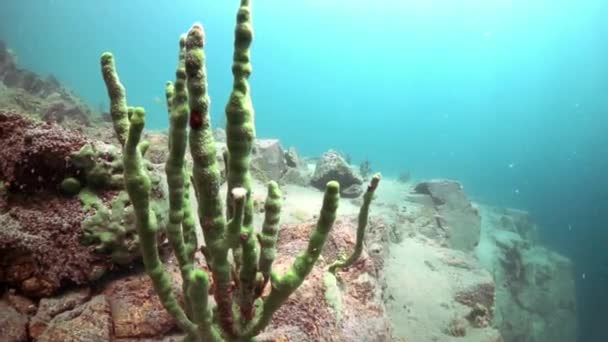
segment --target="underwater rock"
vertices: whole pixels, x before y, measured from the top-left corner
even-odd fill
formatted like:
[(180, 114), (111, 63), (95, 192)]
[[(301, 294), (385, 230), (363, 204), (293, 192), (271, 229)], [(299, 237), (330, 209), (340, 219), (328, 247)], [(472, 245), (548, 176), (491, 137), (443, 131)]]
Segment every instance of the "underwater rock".
[(227, 138), (226, 137), (226, 133), (225, 129), (221, 128), (214, 128), (213, 131), (213, 135), (216, 142), (225, 143), (226, 143)]
[(84, 125), (89, 125), (89, 119), (90, 113), (86, 112), (85, 108), (78, 104), (68, 103), (57, 95), (58, 99), (54, 100), (49, 100), (50, 103), (41, 110), (41, 119), (46, 122), (51, 123), (62, 123), (69, 119), (75, 120)]
[(357, 198), (361, 195), (362, 189), (361, 185), (356, 184), (352, 184), (344, 189), (341, 189), (341, 197), (348, 198)]
[(299, 158), (296, 150), (295, 147), (290, 147), (288, 150), (284, 151), (284, 155), (285, 161), (288, 167), (293, 168), (297, 168), (301, 166), (301, 162)]
[(284, 153), (279, 141), (276, 139), (256, 139), (252, 151), (252, 158), (251, 163), (252, 173), (262, 180), (273, 180), (278, 181), (287, 170), (287, 165), (284, 158)]
[[(107, 284), (102, 291), (110, 304), (114, 337), (118, 339), (123, 338), (147, 338), (164, 336), (176, 327), (174, 319), (163, 307), (148, 275), (144, 273), (138, 273), (114, 280)], [(171, 260), (167, 269), (172, 276), (174, 293), (180, 293), (181, 285), (180, 273), (175, 260)]]
[(76, 289), (54, 297), (46, 298), (42, 298), (39, 303), (38, 309), (35, 315), (31, 318), (28, 326), (30, 337), (37, 339), (47, 328), (52, 319), (56, 316), (64, 312), (69, 311), (86, 302), (91, 298), (91, 291), (87, 288), (82, 288), (80, 289)]
[(91, 300), (70, 310), (61, 313), (56, 316), (49, 322), (48, 326), (35, 341), (39, 342), (74, 341), (111, 341), (112, 335), (111, 309), (109, 304), (104, 295), (97, 295)]
[(155, 164), (163, 164), (166, 162), (168, 154), (168, 135), (163, 132), (145, 132), (144, 139), (150, 143), (145, 155), (148, 160)]
[[(324, 189), (327, 182), (334, 180), (340, 182), (341, 192), (341, 196), (347, 198), (355, 198), (360, 196), (363, 192), (363, 181), (351, 168), (339, 152), (333, 150), (329, 150), (323, 154), (317, 163), (314, 173), (311, 180), (311, 185), (321, 190)], [(344, 191), (348, 189), (348, 193)]]
[(30, 198), (12, 198), (7, 214), (0, 215), (0, 224), (4, 229), (0, 230), (0, 283), (6, 283), (17, 288), (23, 293), (32, 297), (49, 296), (66, 284), (86, 284), (99, 268), (105, 269), (110, 265), (109, 261), (93, 254), (91, 250), (80, 242), (79, 237), (81, 223), (85, 216), (81, 209), (81, 204), (77, 198), (54, 197), (47, 195)]
[[(353, 219), (338, 219), (335, 223), (324, 249), (321, 257), (305, 281), (277, 312), (266, 332), (275, 338), (284, 338), (295, 341), (319, 341), (331, 336), (340, 336), (337, 340), (348, 341), (386, 341), (392, 339), (392, 327), (386, 315), (382, 298), (382, 284), (379, 274), (382, 270), (376, 268), (376, 264), (365, 249), (357, 262), (349, 268), (339, 271), (339, 279), (327, 280), (333, 276), (325, 272), (326, 267), (340, 255), (352, 252), (356, 239), (353, 233), (355, 228)], [(314, 223), (284, 225), (279, 232), (278, 251), (274, 266), (279, 272), (288, 267), (297, 253), (306, 247), (307, 240)]]
[[(79, 133), (51, 124), (37, 123), (16, 114), (0, 113), (0, 143), (7, 147), (0, 151), (0, 178), (2, 182), (2, 198), (0, 202), (0, 229), (0, 283), (5, 283), (18, 289), (28, 296), (38, 297), (51, 295), (64, 286), (83, 285), (94, 281), (103, 275), (116, 264), (123, 265), (131, 262), (140, 257), (130, 205), (121, 197), (122, 177), (122, 162), (117, 149), (101, 142), (90, 141)], [(150, 164), (148, 169), (153, 181), (153, 203), (160, 225), (167, 219), (167, 208), (159, 205), (165, 197), (164, 172)]]
[(577, 333), (576, 306), (576, 296), (574, 280), (574, 268), (570, 260), (537, 244), (534, 239), (535, 226), (526, 212), (518, 210), (483, 207), (483, 232), (486, 237), (480, 244), (477, 250), (477, 256), (487, 270), (491, 270), (495, 276), (497, 286), (494, 325), (498, 327), (506, 341), (530, 341), (534, 342), (549, 341), (563, 342), (576, 340)]
[(27, 331), (27, 324), (28, 320), (27, 316), (19, 312), (3, 300), (0, 300), (0, 337), (3, 342), (25, 342), (29, 341)]
[(20, 313), (26, 315), (32, 315), (36, 313), (37, 307), (35, 303), (30, 299), (21, 295), (16, 293), (15, 289), (8, 289), (2, 299), (6, 301), (10, 305)]
[(284, 151), (284, 159), (287, 166), (286, 170), (279, 181), (280, 184), (293, 184), (303, 186), (308, 186), (310, 183), (310, 179), (312, 175), (308, 167), (308, 165), (301, 160), (296, 151), (295, 147), (290, 147), (288, 150)]
[(390, 255), (385, 262), (386, 284), (385, 294), (387, 310), (395, 327), (395, 334), (407, 341), (450, 341), (454, 337), (465, 337), (465, 341), (486, 342), (502, 342), (500, 332), (488, 324), (492, 318), (495, 285), (491, 274), (471, 255), (465, 252), (438, 245), (436, 241), (421, 235), (406, 236), (400, 243), (390, 245)]
[(54, 76), (43, 77), (35, 73), (18, 67), (14, 53), (1, 42), (0, 47), (0, 107), (6, 110), (10, 109), (44, 121), (58, 123), (83, 125), (87, 126), (100, 119), (77, 96), (62, 86)]
[(500, 220), (500, 230), (511, 231), (516, 233), (521, 236), (525, 240), (534, 241), (537, 237), (537, 228), (530, 215), (528, 212), (521, 210), (509, 208), (504, 208), (502, 209), (496, 209), (497, 213), (502, 213)]
[[(440, 235), (444, 237), (447, 241), (448, 246), (455, 249), (466, 251), (473, 251), (480, 240), (481, 218), (477, 209), (469, 200), (464, 192), (462, 187), (458, 182), (449, 180), (438, 180), (421, 181), (414, 187), (413, 192), (418, 195), (428, 195), (436, 211), (435, 222), (438, 228), (443, 231)], [(428, 204), (429, 202), (418, 199), (418, 202)]]
[(34, 123), (16, 114), (0, 113), (0, 143), (3, 147), (0, 151), (0, 177), (3, 181), (7, 189), (24, 193), (45, 190), (55, 190), (64, 178), (77, 175), (77, 169), (70, 161), (71, 154), (79, 150), (86, 142), (85, 138), (77, 132), (69, 131), (55, 125)]
[[(337, 220), (321, 257), (309, 276), (273, 318), (271, 323), (260, 337), (259, 341), (314, 341), (327, 340), (327, 336), (336, 336), (339, 341), (392, 341), (392, 327), (386, 315), (382, 298), (383, 288), (381, 263), (364, 248), (361, 258), (351, 267), (339, 271), (337, 279), (325, 271), (327, 266), (341, 254), (352, 251), (356, 240), (354, 235), (356, 216)], [(37, 341), (135, 341), (144, 340), (155, 341), (177, 339), (175, 322), (162, 306), (148, 276), (141, 271), (134, 271), (99, 285), (98, 295), (91, 298), (91, 292), (86, 288), (69, 292), (55, 297), (42, 299), (37, 314), (32, 319), (29, 327), (30, 337)], [(285, 225), (279, 233), (278, 254), (275, 264), (279, 271), (290, 266), (294, 258), (307, 244), (309, 235), (315, 222)], [(174, 259), (169, 259), (165, 263), (171, 275), (173, 289), (178, 293), (181, 287), (180, 272)], [(372, 230), (370, 241), (375, 241), (385, 235), (385, 225), (375, 219), (371, 224)], [(111, 338), (105, 334), (107, 330), (112, 332)], [(327, 279), (333, 277), (333, 281)]]
[(301, 168), (288, 168), (279, 181), (280, 184), (291, 184), (303, 186), (307, 186), (310, 182), (310, 176), (307, 174), (305, 169)]
[(483, 238), (477, 249), (477, 256), (484, 266), (494, 274), (496, 283), (495, 316), (493, 323), (501, 332), (506, 341), (530, 341), (534, 342), (549, 341), (563, 342), (575, 341), (577, 336), (576, 299), (573, 264), (570, 260), (537, 244), (530, 236), (534, 236), (535, 226), (526, 212), (518, 210), (483, 207)]

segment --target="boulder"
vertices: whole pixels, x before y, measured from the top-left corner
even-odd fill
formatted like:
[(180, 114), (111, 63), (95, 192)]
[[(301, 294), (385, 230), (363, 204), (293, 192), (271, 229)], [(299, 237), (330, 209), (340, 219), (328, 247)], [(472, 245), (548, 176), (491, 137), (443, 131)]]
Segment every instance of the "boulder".
[(33, 339), (37, 339), (48, 327), (53, 318), (62, 313), (72, 310), (91, 299), (91, 292), (89, 288), (82, 288), (80, 289), (75, 289), (54, 297), (50, 297), (41, 299), (36, 314), (31, 319), (29, 323), (29, 334)]
[[(176, 328), (174, 319), (163, 307), (157, 295), (147, 274), (143, 273), (136, 273), (112, 281), (105, 286), (102, 293), (106, 296), (111, 308), (112, 324), (115, 338), (134, 339), (157, 337), (164, 336)], [(176, 265), (177, 261), (172, 259), (168, 266), (173, 284), (174, 293), (181, 295), (181, 275)]]
[(283, 150), (278, 139), (256, 139), (254, 145), (252, 152), (251, 170), (253, 174), (262, 180), (272, 180), (279, 181), (287, 169), (287, 165), (285, 161)]
[(310, 181), (310, 176), (306, 173), (306, 169), (302, 168), (288, 168), (282, 176), (280, 180), (280, 184), (291, 184), (303, 186), (307, 186)]
[(506, 341), (529, 341), (534, 342), (549, 341), (564, 342), (575, 341), (577, 337), (576, 297), (573, 265), (570, 260), (541, 246), (530, 237), (534, 235), (535, 226), (527, 212), (518, 210), (483, 207), (483, 238), (477, 250), (477, 256), (484, 266), (494, 274), (497, 286), (494, 324), (501, 332)]
[(363, 192), (363, 181), (351, 167), (347, 163), (340, 153), (334, 150), (329, 150), (323, 154), (317, 163), (311, 180), (311, 184), (318, 189), (324, 191), (326, 184), (330, 181), (338, 181), (340, 184), (341, 192), (341, 196), (347, 198), (355, 198), (360, 196)]
[(284, 152), (284, 155), (285, 161), (288, 167), (293, 168), (298, 168), (302, 164), (299, 158), (296, 150), (295, 147), (290, 147), (289, 149)]
[(417, 196), (424, 195), (428, 196), (429, 200), (423, 200), (414, 196), (419, 202), (425, 204), (432, 203), (435, 213), (433, 216), (435, 224), (441, 232), (437, 235), (447, 240), (447, 245), (452, 248), (465, 251), (473, 251), (479, 242), (481, 223), (481, 218), (477, 209), (466, 196), (461, 185), (457, 181), (443, 180), (431, 180), (418, 183), (412, 190)]
[(26, 315), (20, 313), (6, 302), (0, 299), (0, 339), (4, 342), (25, 342), (29, 341), (27, 331), (27, 325), (28, 319)]
[(216, 142), (223, 143), (225, 144), (226, 142), (226, 131), (222, 128), (214, 128), (213, 131), (213, 135)]
[(47, 328), (40, 334), (36, 340), (38, 342), (48, 342), (63, 341), (67, 342), (90, 341), (111, 341), (112, 335), (112, 323), (110, 306), (106, 299), (103, 295), (99, 295), (92, 298), (91, 300), (68, 311), (63, 312), (54, 317), (49, 323)]

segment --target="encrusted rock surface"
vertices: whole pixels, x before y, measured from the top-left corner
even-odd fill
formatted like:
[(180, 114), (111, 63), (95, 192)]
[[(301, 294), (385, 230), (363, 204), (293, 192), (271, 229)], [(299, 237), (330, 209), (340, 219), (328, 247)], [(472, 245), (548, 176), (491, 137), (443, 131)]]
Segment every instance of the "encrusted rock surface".
[(28, 320), (27, 316), (21, 313), (4, 301), (0, 301), (0, 339), (4, 342), (28, 342), (27, 325)]
[(97, 341), (111, 341), (112, 335), (112, 322), (110, 306), (106, 299), (102, 294), (94, 297), (89, 301), (71, 310), (60, 313), (51, 320), (47, 328), (36, 340), (38, 342), (52, 342), (61, 341), (66, 342)]
[(51, 322), (56, 316), (65, 312), (73, 310), (87, 301), (91, 299), (91, 292), (89, 288), (82, 288), (80, 289), (75, 289), (54, 297), (44, 298), (40, 300), (36, 314), (29, 320), (29, 333), (32, 338), (36, 339), (43, 334)]
[[(88, 140), (79, 132), (51, 124), (35, 122), (17, 114), (0, 112), (0, 144), (6, 147), (0, 150), (0, 232), (0, 281), (18, 289), (23, 293), (34, 297), (49, 296), (66, 286), (83, 285), (94, 281), (111, 269), (114, 263), (124, 265), (138, 258), (139, 254), (130, 205), (122, 195), (121, 164), (110, 145)], [(149, 167), (155, 181), (154, 198), (164, 198), (162, 171)], [(166, 219), (166, 208), (154, 205), (161, 223)], [(66, 179), (72, 183), (69, 189), (65, 184)]]
[(68, 126), (87, 126), (99, 119), (81, 100), (65, 87), (53, 76), (43, 77), (33, 72), (21, 68), (17, 65), (14, 53), (0, 40), (0, 108), (25, 113), (30, 117), (42, 120), (46, 122), (58, 123)]
[[(162, 306), (148, 276), (143, 272), (123, 277), (111, 282), (104, 287), (102, 292), (110, 303), (114, 336), (118, 339), (131, 339), (161, 337), (166, 335), (175, 328), (175, 323), (173, 318)], [(172, 277), (174, 291), (179, 294), (181, 290), (181, 281), (179, 272), (172, 258), (169, 270)]]
[(4, 229), (0, 230), (0, 281), (15, 287), (27, 295), (35, 297), (48, 296), (54, 293), (63, 286), (70, 284), (85, 284), (92, 280), (99, 269), (106, 269), (109, 265), (108, 261), (92, 252), (91, 248), (84, 245), (79, 240), (81, 223), (85, 216), (81, 209), (81, 204), (78, 198), (65, 198), (51, 196), (47, 194), (31, 198), (18, 198), (11, 200), (8, 212), (0, 216), (0, 224)]
[(341, 196), (347, 198), (355, 198), (360, 196), (363, 192), (363, 180), (348, 164), (339, 152), (333, 150), (329, 150), (323, 154), (317, 163), (314, 173), (311, 179), (311, 185), (321, 190), (325, 189), (327, 182), (334, 180), (340, 182)]
[[(288, 300), (275, 315), (268, 331), (278, 337), (282, 336), (290, 341), (390, 341), (392, 337), (392, 327), (386, 315), (382, 298), (382, 284), (377, 276), (382, 270), (376, 268), (374, 261), (367, 252), (363, 253), (361, 259), (349, 268), (339, 272), (336, 284), (327, 280), (328, 275), (323, 269), (341, 254), (352, 252), (355, 241), (353, 220), (341, 220), (336, 222), (319, 261), (303, 284)], [(280, 270), (287, 268), (293, 259), (307, 244), (312, 224), (285, 225), (279, 233), (278, 256), (274, 267)]]
[(252, 173), (268, 179), (278, 181), (287, 170), (287, 165), (284, 156), (284, 151), (278, 139), (256, 139), (252, 151), (252, 158), (251, 163)]
[(409, 198), (423, 204), (425, 208), (433, 208), (432, 219), (429, 223), (433, 226), (425, 229), (427, 236), (441, 240), (445, 240), (447, 246), (458, 250), (469, 251), (473, 251), (479, 242), (481, 225), (481, 218), (477, 209), (467, 197), (461, 185), (456, 181), (438, 179), (420, 182), (413, 188), (413, 195)]
[[(271, 324), (263, 334), (262, 341), (392, 341), (392, 327), (386, 315), (382, 298), (382, 284), (379, 277), (382, 270), (376, 266), (377, 262), (365, 250), (359, 261), (349, 268), (338, 272), (338, 278), (328, 282), (328, 275), (325, 271), (326, 266), (340, 254), (352, 251), (355, 241), (353, 224), (355, 219), (338, 220), (319, 262), (305, 281), (274, 316)], [(30, 337), (37, 341), (179, 341), (174, 320), (162, 307), (147, 275), (140, 273), (126, 275), (105, 283), (92, 295), (88, 287), (41, 300), (37, 312), (29, 321)], [(274, 267), (281, 271), (287, 268), (299, 252), (307, 245), (313, 222), (294, 225), (286, 225), (280, 231), (278, 245), (278, 256)], [(178, 294), (182, 286), (178, 270), (173, 259), (169, 259), (167, 266), (173, 278), (175, 290)], [(20, 326), (27, 323), (27, 316), (20, 316), (11, 311), (12, 320), (8, 326), (18, 332)], [(376, 224), (376, 230), (384, 229), (383, 225)]]
[(17, 114), (0, 112), (0, 157), (0, 178), (9, 190), (24, 192), (31, 192), (43, 190), (55, 190), (64, 178), (77, 175), (77, 169), (70, 160), (70, 156), (81, 148), (87, 141), (80, 133), (69, 131), (55, 125), (35, 123)]
[(577, 336), (576, 297), (572, 261), (539, 245), (534, 239), (536, 228), (528, 214), (519, 210), (503, 209), (484, 207), (482, 212), (484, 217), (483, 232), (484, 236), (476, 254), (486, 268), (493, 271), (497, 285), (494, 324), (499, 328), (506, 342), (525, 341), (538, 342), (545, 341), (566, 342), (575, 341)]

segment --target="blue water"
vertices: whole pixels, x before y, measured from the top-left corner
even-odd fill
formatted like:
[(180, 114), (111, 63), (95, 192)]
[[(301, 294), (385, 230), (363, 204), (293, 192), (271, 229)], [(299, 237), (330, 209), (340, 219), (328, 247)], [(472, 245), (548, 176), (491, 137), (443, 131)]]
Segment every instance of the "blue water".
[[(333, 146), (351, 155), (355, 163), (369, 157), (373, 168), (393, 177), (406, 170), (416, 178), (443, 177), (461, 180), (469, 194), (478, 201), (530, 210), (540, 224), (543, 241), (576, 261), (582, 341), (603, 340), (600, 318), (607, 316), (591, 310), (599, 302), (608, 305), (608, 213), (608, 133), (608, 1), (596, 0), (462, 0), (384, 0), (322, 0), (254, 1), (255, 38), (252, 52), (254, 71), (251, 79), (258, 137), (279, 137), (285, 146), (295, 145), (303, 155), (316, 155)], [(235, 1), (154, 1), (132, 0), (83, 1), (79, 0), (3, 0), (0, 6), (0, 35), (16, 52), (22, 65), (41, 73), (52, 73), (95, 107), (108, 108), (97, 60), (102, 51), (113, 50), (130, 104), (146, 106), (149, 129), (164, 129), (167, 124), (163, 90), (165, 81), (173, 78), (177, 49), (177, 37), (195, 21), (202, 21), (207, 31), (207, 63), (214, 124), (221, 123), (225, 101), (231, 86), (231, 62)]]

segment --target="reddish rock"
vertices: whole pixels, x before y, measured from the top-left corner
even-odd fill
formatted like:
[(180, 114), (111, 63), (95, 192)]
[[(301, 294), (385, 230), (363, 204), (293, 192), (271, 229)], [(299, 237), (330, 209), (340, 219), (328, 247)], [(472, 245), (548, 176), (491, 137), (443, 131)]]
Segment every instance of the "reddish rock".
[[(146, 338), (163, 336), (175, 328), (175, 323), (173, 318), (163, 307), (153, 287), (149, 276), (143, 272), (113, 281), (104, 288), (103, 292), (110, 304), (112, 316), (114, 334), (116, 338)], [(174, 285), (174, 291), (177, 295), (181, 290), (181, 280), (177, 267), (169, 267)]]
[(17, 294), (14, 289), (9, 289), (5, 294), (3, 298), (6, 302), (14, 308), (20, 313), (24, 315), (32, 315), (36, 313), (37, 307), (35, 303), (30, 299), (26, 297)]
[(103, 295), (98, 295), (88, 302), (77, 307), (72, 310), (64, 312), (54, 317), (49, 323), (47, 329), (35, 340), (38, 342), (55, 342), (59, 341), (66, 342), (100, 341), (111, 341), (112, 337), (112, 326), (110, 306), (106, 299)]
[(46, 124), (37, 124), (16, 114), (0, 113), (0, 144), (4, 148), (0, 150), (0, 176), (8, 190), (23, 192), (33, 192), (43, 190), (55, 190), (64, 178), (77, 175), (77, 170), (70, 161), (71, 154), (78, 151), (86, 142), (85, 138), (76, 132), (68, 131), (57, 126)]
[(20, 313), (3, 300), (0, 300), (0, 340), (3, 342), (24, 342), (28, 341), (27, 328), (27, 316)]
[(41, 299), (39, 305), (38, 309), (34, 317), (33, 316), (29, 323), (29, 332), (31, 337), (35, 339), (39, 337), (47, 328), (52, 319), (63, 312), (69, 311), (86, 302), (91, 296), (89, 288), (82, 288), (84, 289), (74, 290), (55, 297)]
[(86, 284), (111, 265), (107, 257), (94, 252), (92, 248), (84, 245), (80, 242), (81, 224), (85, 217), (79, 198), (70, 198), (42, 193), (34, 197), (16, 197), (11, 199), (8, 212), (0, 216), (0, 226), (7, 228), (0, 230), (0, 282), (7, 283), (29, 296), (36, 297), (49, 296), (65, 285), (72, 284), (79, 285)]
[[(350, 267), (338, 272), (339, 279), (334, 293), (328, 292), (325, 269), (331, 263), (341, 254), (352, 252), (356, 239), (354, 235), (355, 227), (350, 219), (337, 221), (334, 226), (319, 260), (306, 280), (286, 302), (274, 316), (270, 326), (265, 330), (276, 338), (282, 337), (289, 341), (385, 341), (390, 340), (392, 332), (391, 324), (386, 317), (382, 298), (382, 287), (378, 277), (380, 271), (376, 267), (373, 259), (364, 251), (360, 259)], [(290, 266), (296, 255), (306, 247), (313, 224), (284, 225), (279, 233), (277, 258), (273, 266), (276, 269), (282, 271)]]

